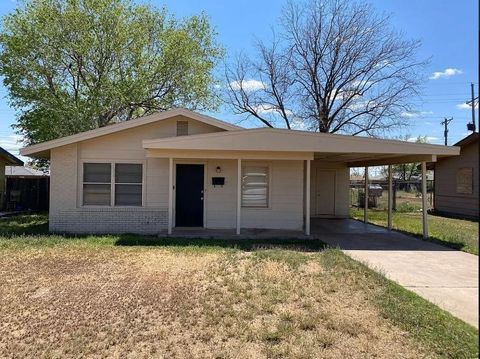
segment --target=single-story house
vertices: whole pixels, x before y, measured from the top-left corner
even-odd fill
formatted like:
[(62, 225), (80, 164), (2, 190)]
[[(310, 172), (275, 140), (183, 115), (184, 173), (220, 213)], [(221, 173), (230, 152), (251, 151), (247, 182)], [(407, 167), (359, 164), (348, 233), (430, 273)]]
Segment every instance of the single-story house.
[(479, 218), (479, 133), (474, 132), (469, 135), (458, 142), (454, 146), (460, 147), (460, 155), (458, 156), (438, 159), (436, 163), (429, 164), (429, 168), (434, 169), (435, 173), (434, 204), (435, 211), (441, 214), (475, 219)]
[(329, 217), (344, 218), (349, 216), (349, 168), (409, 162), (434, 162), (441, 157), (459, 155), (459, 148), (381, 139), (268, 128), (247, 129), (184, 109), (175, 109), (22, 148), (21, 155), (50, 159), (50, 230), (55, 232), (94, 233), (171, 233), (180, 227), (231, 229), (238, 234), (245, 228), (296, 230), (310, 234), (310, 217)]
[(5, 192), (6, 188), (5, 171), (5, 167), (10, 165), (19, 166), (23, 166), (23, 161), (22, 161), (6, 150), (0, 147), (0, 210), (4, 209), (6, 204), (5, 201), (6, 194)]
[(5, 208), (8, 210), (21, 211), (28, 210), (39, 211), (48, 210), (49, 192), (49, 173), (31, 167), (23, 166), (6, 166), (5, 171), (6, 185)]

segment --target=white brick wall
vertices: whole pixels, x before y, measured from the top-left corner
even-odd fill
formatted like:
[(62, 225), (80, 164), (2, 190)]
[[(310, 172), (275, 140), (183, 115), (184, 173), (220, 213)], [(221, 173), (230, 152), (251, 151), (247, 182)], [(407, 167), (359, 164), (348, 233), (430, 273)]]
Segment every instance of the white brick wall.
[(165, 209), (145, 208), (77, 208), (58, 211), (55, 216), (50, 216), (50, 230), (54, 232), (66, 233), (128, 233), (151, 234), (156, 234), (167, 229), (167, 223), (168, 213)]

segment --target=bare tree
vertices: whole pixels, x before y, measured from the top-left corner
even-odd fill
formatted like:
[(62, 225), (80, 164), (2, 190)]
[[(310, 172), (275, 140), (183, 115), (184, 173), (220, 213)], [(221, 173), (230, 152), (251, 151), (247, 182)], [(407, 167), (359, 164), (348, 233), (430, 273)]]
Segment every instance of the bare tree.
[(374, 135), (405, 124), (405, 113), (412, 111), (412, 103), (419, 97), (418, 90), (421, 80), (420, 71), (425, 62), (415, 60), (419, 41), (403, 40), (402, 35), (389, 28), (389, 16), (377, 15), (371, 5), (364, 3), (355, 3), (345, 0), (312, 0), (307, 2), (290, 2), (283, 10), (280, 35), (268, 44), (261, 42), (257, 43), (258, 56), (253, 60), (244, 55), (239, 56), (232, 64), (226, 67), (226, 78), (228, 85), (228, 101), (236, 113), (253, 116), (269, 127), (299, 127), (322, 132)]

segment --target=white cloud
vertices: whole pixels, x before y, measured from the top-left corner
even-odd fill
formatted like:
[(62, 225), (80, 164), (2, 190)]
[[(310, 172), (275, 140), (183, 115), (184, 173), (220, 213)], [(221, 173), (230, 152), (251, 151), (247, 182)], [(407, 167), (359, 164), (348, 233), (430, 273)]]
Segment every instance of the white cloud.
[[(267, 104), (261, 104), (255, 107), (254, 106), (254, 110), (260, 114), (264, 114), (271, 113), (279, 114), (281, 112), (280, 111), (277, 107)], [(292, 111), (291, 111), (287, 109), (285, 111), (287, 115), (292, 115)]]
[(247, 92), (264, 89), (266, 87), (264, 83), (260, 81), (253, 79), (248, 79), (250, 80), (235, 81), (230, 82), (230, 85), (233, 90), (239, 90), (242, 88)]
[(308, 131), (309, 128), (306, 122), (299, 119), (293, 119), (290, 124), (292, 129), (304, 131)]
[(452, 76), (462, 74), (463, 72), (462, 70), (454, 68), (447, 68), (443, 71), (441, 71), (433, 72), (433, 74), (428, 79), (435, 80), (442, 78), (448, 78)]
[(409, 118), (420, 117), (433, 114), (433, 111), (405, 111), (400, 114), (403, 117)]
[(460, 103), (462, 104), (458, 104), (456, 105), (457, 109), (464, 110), (470, 110), (471, 108), (471, 106), (465, 103)]
[[(426, 140), (428, 143), (433, 142), (437, 140), (439, 140), (439, 138), (438, 137), (428, 136), (427, 135)], [(411, 137), (406, 140), (409, 142), (416, 142), (418, 137)]]
[(0, 137), (0, 141), (1, 147), (8, 151), (14, 153), (12, 154), (17, 154), (19, 149), (22, 147), (21, 140), (22, 142), (22, 137), (18, 135), (14, 134), (10, 134), (12, 135), (4, 136)]

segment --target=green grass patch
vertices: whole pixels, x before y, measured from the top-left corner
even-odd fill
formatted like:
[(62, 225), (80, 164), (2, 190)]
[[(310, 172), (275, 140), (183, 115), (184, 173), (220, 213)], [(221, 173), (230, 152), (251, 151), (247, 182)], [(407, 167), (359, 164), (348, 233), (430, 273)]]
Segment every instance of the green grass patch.
[(107, 235), (61, 235), (48, 233), (48, 214), (35, 214), (8, 217), (0, 220), (0, 248), (23, 248), (27, 246), (64, 246), (72, 245), (97, 246), (101, 245), (114, 246), (136, 246), (163, 247), (178, 251), (185, 252), (225, 250), (237, 250), (250, 251), (284, 249), (299, 252), (313, 252), (322, 250), (325, 246), (321, 241), (307, 239), (303, 240), (293, 239), (247, 239), (187, 238), (163, 237), (154, 236), (129, 234)]
[(407, 332), (433, 353), (442, 358), (478, 358), (478, 330), (472, 326), (455, 317), (412, 292), (345, 255), (339, 250), (330, 249), (323, 252), (322, 263), (327, 269), (339, 276), (351, 276), (356, 278), (356, 284), (362, 287), (367, 293), (368, 298), (378, 307), (382, 315)]
[[(449, 247), (478, 255), (478, 229), (479, 223), (474, 221), (444, 217), (433, 215), (428, 215), (429, 229), (430, 240)], [(422, 236), (422, 215), (420, 212), (406, 213), (393, 212), (392, 224), (393, 229), (420, 237)], [(368, 215), (369, 222), (376, 225), (386, 227), (387, 223), (387, 212), (383, 211), (369, 210)], [(354, 219), (363, 220), (363, 209), (352, 208), (349, 215)]]

